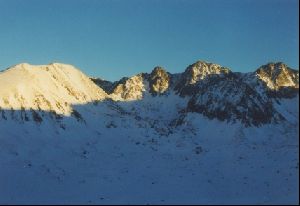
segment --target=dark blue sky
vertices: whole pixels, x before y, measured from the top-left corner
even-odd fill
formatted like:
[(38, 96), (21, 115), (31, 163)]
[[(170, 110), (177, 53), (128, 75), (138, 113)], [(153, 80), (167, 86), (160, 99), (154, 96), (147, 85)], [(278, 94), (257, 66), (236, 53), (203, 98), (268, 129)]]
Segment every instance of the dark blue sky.
[(271, 61), (283, 61), (293, 68), (298, 69), (299, 65), (299, 24), (298, 0), (106, 0), (0, 0), (0, 68), (4, 69), (12, 65), (23, 62), (34, 64), (47, 64), (51, 62), (60, 62), (72, 64), (91, 76), (98, 76), (110, 80), (116, 80), (123, 76), (129, 76), (141, 72), (150, 72), (156, 64), (162, 66), (172, 73), (181, 72), (190, 64), (198, 60), (204, 60), (220, 64), (228, 67), (235, 71), (252, 71), (261, 65)]

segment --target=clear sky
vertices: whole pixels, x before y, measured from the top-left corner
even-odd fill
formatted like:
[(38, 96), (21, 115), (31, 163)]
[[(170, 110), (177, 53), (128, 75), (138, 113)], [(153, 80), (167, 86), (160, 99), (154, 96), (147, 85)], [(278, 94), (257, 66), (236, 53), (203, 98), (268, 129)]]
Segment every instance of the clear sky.
[(60, 62), (74, 65), (90, 76), (96, 76), (111, 80), (116, 80), (123, 76), (130, 76), (140, 72), (149, 72), (157, 65), (163, 66), (171, 73), (182, 72), (190, 64), (198, 60), (204, 60), (220, 64), (230, 68), (234, 71), (248, 72), (253, 70), (261, 65), (271, 61), (283, 61), (293, 68), (299, 69), (299, 17), (298, 0), (0, 0), (0, 70), (25, 61), (31, 64), (47, 64), (53, 62)]

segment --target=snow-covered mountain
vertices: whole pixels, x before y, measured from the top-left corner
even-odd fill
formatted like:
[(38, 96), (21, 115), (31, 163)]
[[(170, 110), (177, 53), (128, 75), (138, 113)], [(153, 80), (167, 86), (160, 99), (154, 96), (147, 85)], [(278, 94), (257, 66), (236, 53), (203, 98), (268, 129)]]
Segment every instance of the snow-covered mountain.
[(142, 73), (113, 82), (107, 81), (101, 78), (90, 78), (71, 65), (55, 63), (47, 65), (34, 66), (27, 64), (20, 64), (0, 72), (0, 203), (29, 203), (134, 204), (240, 204), (297, 203), (299, 188), (299, 146), (299, 72), (282, 63), (269, 63), (250, 73), (238, 73), (220, 65), (201, 61), (189, 65), (182, 73), (171, 74), (162, 67), (158, 66), (148, 73)]
[(26, 111), (24, 110), (38, 111), (55, 112), (56, 114), (69, 115), (72, 113), (72, 109), (71, 105), (76, 104), (85, 104), (89, 102), (106, 99), (107, 95), (102, 89), (98, 87), (85, 75), (82, 72), (70, 65), (67, 65), (55, 63), (41, 66), (34, 66), (24, 63), (12, 67), (0, 73), (0, 107), (2, 111), (7, 110), (15, 110)]

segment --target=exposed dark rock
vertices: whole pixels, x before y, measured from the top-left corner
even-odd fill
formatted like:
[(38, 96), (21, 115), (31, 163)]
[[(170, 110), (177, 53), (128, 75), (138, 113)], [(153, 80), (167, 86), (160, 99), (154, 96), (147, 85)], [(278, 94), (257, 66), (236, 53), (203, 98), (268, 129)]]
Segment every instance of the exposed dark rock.
[(266, 100), (260, 96), (258, 92), (245, 83), (240, 80), (235, 74), (231, 73), (221, 77), (210, 77), (205, 83), (198, 85), (199, 92), (189, 101), (187, 108), (188, 112), (198, 112), (212, 119), (216, 118), (222, 121), (226, 121), (231, 122), (240, 121), (247, 126), (253, 125), (258, 126), (273, 122), (277, 122), (284, 119), (282, 115), (276, 111), (270, 99)]
[(101, 88), (108, 94), (111, 94), (113, 91), (115, 87), (116, 83), (117, 82), (112, 82), (105, 80), (104, 80), (100, 78), (91, 78), (92, 81)]

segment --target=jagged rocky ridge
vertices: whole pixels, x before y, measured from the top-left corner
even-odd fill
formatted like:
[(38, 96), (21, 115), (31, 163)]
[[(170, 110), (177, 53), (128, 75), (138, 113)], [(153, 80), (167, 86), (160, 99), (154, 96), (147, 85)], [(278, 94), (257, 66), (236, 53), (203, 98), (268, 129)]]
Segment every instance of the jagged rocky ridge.
[[(222, 121), (235, 122), (239, 121), (248, 126), (252, 125), (257, 126), (270, 123), (278, 123), (286, 118), (274, 108), (274, 101), (280, 102), (280, 99), (297, 97), (299, 90), (299, 72), (288, 67), (282, 63), (270, 63), (259, 68), (254, 72), (242, 74), (243, 73), (233, 72), (227, 68), (216, 64), (208, 63), (203, 61), (199, 61), (189, 66), (182, 74), (170, 74), (160, 67), (156, 67), (150, 74), (140, 74), (136, 76), (122, 80), (113, 84), (115, 89), (111, 89), (114, 95), (123, 97), (123, 100), (135, 100), (142, 99), (143, 93), (151, 93), (153, 96), (158, 95), (167, 95), (172, 92), (178, 95), (189, 99), (187, 105), (183, 110), (179, 111), (181, 121), (176, 120), (177, 124), (181, 122), (187, 112), (195, 112), (200, 113), (211, 119), (217, 118)], [(104, 89), (106, 88), (100, 82), (99, 86)]]
[[(186, 115), (192, 112), (199, 113), (211, 119), (216, 119), (232, 123), (239, 122), (247, 126), (259, 126), (264, 124), (279, 123), (287, 120), (285, 114), (277, 110), (275, 104), (279, 104), (284, 99), (297, 98), (299, 91), (299, 72), (282, 63), (271, 63), (262, 66), (253, 72), (242, 74), (244, 73), (233, 72), (225, 67), (203, 61), (199, 61), (187, 67), (183, 73), (171, 74), (161, 67), (155, 67), (151, 73), (141, 73), (128, 78), (123, 78), (119, 81), (111, 82), (99, 78), (89, 78), (72, 66), (56, 63), (43, 66), (32, 66), (28, 64), (20, 64), (0, 73), (0, 109), (3, 121), (11, 116), (20, 121), (27, 121), (34, 120), (41, 123), (43, 119), (43, 113), (48, 112), (58, 119), (71, 115), (81, 122), (85, 121), (80, 111), (75, 110), (74, 105), (81, 105), (90, 104), (97, 105), (101, 103), (106, 104), (120, 115), (128, 115), (152, 125), (164, 119), (164, 125), (175, 127), (183, 124)], [(158, 98), (164, 98), (165, 104), (169, 104), (173, 111), (169, 118), (153, 118), (150, 113), (163, 113), (155, 102)], [(20, 117), (10, 114), (17, 110), (22, 112)], [(142, 109), (150, 111), (136, 111), (135, 105), (139, 104)], [(173, 101), (175, 95), (177, 99)]]

